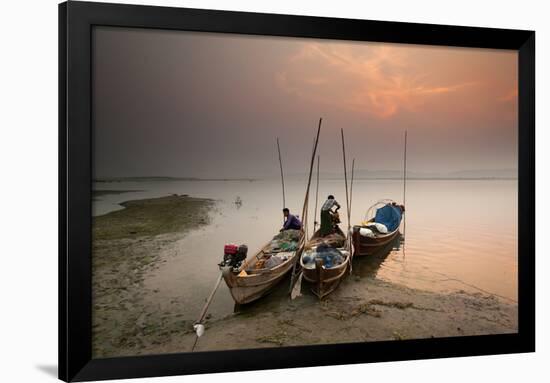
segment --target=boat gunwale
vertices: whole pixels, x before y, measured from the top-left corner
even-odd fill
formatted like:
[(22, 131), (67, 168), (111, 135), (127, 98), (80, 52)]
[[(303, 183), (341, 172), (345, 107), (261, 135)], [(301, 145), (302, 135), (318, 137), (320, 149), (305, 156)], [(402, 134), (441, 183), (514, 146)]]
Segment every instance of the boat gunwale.
[[(365, 237), (358, 234), (359, 236), (359, 240), (369, 241), (376, 240), (384, 240), (390, 237), (392, 237), (399, 232), (399, 228), (392, 232), (378, 237)], [(374, 243), (361, 243), (362, 246), (377, 246), (387, 242), (381, 241)]]

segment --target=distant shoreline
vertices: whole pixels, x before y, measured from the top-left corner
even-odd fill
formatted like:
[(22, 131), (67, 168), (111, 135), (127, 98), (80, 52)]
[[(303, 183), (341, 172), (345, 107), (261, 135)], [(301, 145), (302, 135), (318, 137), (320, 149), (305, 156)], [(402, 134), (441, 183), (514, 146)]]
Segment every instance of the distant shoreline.
[[(425, 180), (429, 181), (434, 180), (517, 180), (517, 177), (407, 177), (407, 181), (414, 180)], [(402, 181), (403, 177), (400, 178), (396, 177), (364, 177), (358, 178), (358, 177), (353, 180), (397, 180)], [(324, 178), (327, 180), (341, 180), (344, 178)]]
[[(254, 182), (273, 179), (274, 180), (278, 179), (277, 177), (263, 178), (196, 178), (174, 177), (121, 177), (117, 178), (110, 178), (94, 179), (93, 183), (109, 183), (132, 182), (175, 182), (179, 181), (198, 182), (240, 182), (244, 181), (249, 182)], [(518, 180), (518, 177), (407, 177), (407, 181), (448, 181), (452, 180), (457, 181), (473, 181), (478, 180), (482, 181), (501, 180)], [(403, 180), (403, 177), (357, 177), (353, 180), (395, 180), (399, 181)], [(344, 178), (330, 177), (321, 177), (325, 180), (333, 181), (336, 180), (341, 180)], [(293, 180), (301, 179), (301, 176), (291, 175), (286, 178)], [(307, 178), (304, 174), (303, 179)]]
[(98, 183), (123, 182), (132, 182), (155, 181), (168, 181), (166, 182), (175, 181), (247, 181), (252, 182), (258, 180), (254, 178), (207, 178), (185, 177), (175, 177), (153, 176), (149, 176), (145, 177), (123, 177), (103, 178), (93, 179), (93, 182)]

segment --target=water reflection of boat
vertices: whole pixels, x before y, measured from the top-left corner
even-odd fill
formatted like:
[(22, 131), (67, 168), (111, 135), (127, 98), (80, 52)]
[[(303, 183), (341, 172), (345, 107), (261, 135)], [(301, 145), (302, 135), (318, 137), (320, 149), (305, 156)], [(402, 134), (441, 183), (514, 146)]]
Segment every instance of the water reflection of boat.
[[(235, 302), (239, 304), (244, 304), (249, 303), (260, 298), (271, 291), (271, 289), (284, 279), (287, 274), (293, 267), (296, 256), (303, 243), (304, 238), (304, 234), (303, 230), (299, 231), (298, 244), (289, 251), (273, 250), (272, 240), (263, 246), (259, 251), (246, 259), (238, 269), (230, 266), (222, 267), (222, 273), (225, 281)], [(273, 259), (279, 258), (280, 263), (265, 267), (265, 261), (273, 257)]]
[(300, 255), (300, 263), (302, 270), (304, 279), (308, 282), (312, 284), (311, 290), (320, 300), (335, 290), (339, 285), (341, 281), (347, 274), (350, 259), (348, 246), (349, 242), (346, 238), (345, 234), (336, 226), (336, 232), (327, 237), (320, 237), (320, 230), (316, 231), (309, 241), (305, 244), (305, 250), (313, 248), (324, 243), (330, 247), (337, 249), (343, 258), (343, 263), (329, 267), (324, 266), (322, 259), (316, 258), (314, 267), (310, 268), (304, 262), (304, 257)]
[[(375, 254), (399, 236), (399, 229), (402, 218), (402, 212), (400, 206), (391, 200), (387, 199), (378, 202), (369, 208), (366, 214), (365, 219), (361, 224), (353, 227), (352, 237), (354, 256), (365, 256)], [(391, 216), (392, 224), (389, 231), (385, 232), (379, 231), (374, 224), (378, 223), (377, 217), (381, 216), (380, 212), (385, 213), (382, 209), (387, 209)], [(387, 224), (386, 226), (391, 226)]]
[(353, 269), (353, 274), (362, 277), (374, 278), (381, 266), (392, 252), (398, 252), (401, 248), (402, 243), (400, 235), (397, 235), (388, 243), (380, 248), (370, 256), (361, 258), (354, 260)]

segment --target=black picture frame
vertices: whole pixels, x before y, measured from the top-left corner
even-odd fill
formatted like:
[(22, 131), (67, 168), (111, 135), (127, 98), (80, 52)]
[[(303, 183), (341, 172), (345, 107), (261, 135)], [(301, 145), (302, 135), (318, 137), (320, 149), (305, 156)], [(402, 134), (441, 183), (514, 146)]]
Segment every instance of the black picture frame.
[[(59, 4), (59, 378), (66, 381), (80, 381), (297, 367), (481, 355), (531, 352), (535, 350), (535, 37), (535, 31), (498, 29), (283, 15), (69, 1)], [(96, 359), (92, 359), (91, 334), (92, 296), (91, 263), (91, 172), (92, 158), (91, 143), (92, 111), (91, 76), (92, 30), (93, 26), (111, 26), (278, 36), (317, 38), (516, 50), (519, 54), (519, 140), (518, 219), (518, 283), (519, 313), (517, 334), (474, 336), (379, 342), (274, 348), (262, 349), (261, 354), (254, 350), (221, 351)], [(228, 359), (232, 363), (220, 363)]]

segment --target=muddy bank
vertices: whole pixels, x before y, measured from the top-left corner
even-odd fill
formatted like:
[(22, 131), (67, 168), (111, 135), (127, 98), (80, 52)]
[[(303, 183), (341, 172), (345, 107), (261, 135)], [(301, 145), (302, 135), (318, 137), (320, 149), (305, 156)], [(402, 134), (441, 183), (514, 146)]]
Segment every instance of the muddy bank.
[[(237, 313), (209, 316), (206, 322), (206, 334), (198, 341), (195, 351), (202, 351), (387, 340), (507, 333), (517, 332), (517, 305), (499, 300), (493, 296), (461, 291), (437, 293), (408, 288), (376, 279), (376, 272), (348, 277), (336, 291), (321, 303), (309, 291), (307, 284), (303, 284), (303, 295), (292, 302), (288, 297), (288, 280), (284, 280), (270, 295), (253, 304), (238, 308)], [(182, 256), (177, 243), (183, 238), (187, 239), (209, 224), (215, 205), (213, 201), (179, 196), (124, 202), (125, 209), (94, 218), (93, 270), (94, 274), (93, 357), (106, 357), (181, 352), (190, 351), (195, 339), (192, 324), (199, 311), (191, 306), (182, 289), (169, 294), (161, 294), (162, 281), (168, 274), (161, 269), (174, 268), (172, 261)], [(364, 268), (376, 270), (381, 261), (376, 259), (356, 259), (353, 267), (357, 274)], [(186, 276), (182, 283), (195, 285), (203, 273), (193, 275), (176, 267), (176, 273)], [(227, 287), (222, 283), (217, 294), (218, 299)]]
[[(286, 296), (281, 296), (278, 302), (267, 304), (260, 303), (228, 317), (207, 321), (205, 334), (200, 339), (194, 351), (290, 346), (405, 339), (510, 333), (517, 332), (517, 305), (503, 302), (492, 296), (461, 291), (445, 294), (440, 294), (412, 289), (370, 278), (357, 279), (350, 277), (342, 286), (321, 303), (304, 288), (304, 295), (291, 302)], [(189, 332), (149, 349), (151, 353), (190, 351), (195, 335)]]
[(209, 212), (215, 204), (212, 200), (173, 195), (166, 197), (123, 202), (124, 209), (93, 218), (93, 253), (92, 257), (93, 287), (93, 357), (101, 357), (134, 354), (125, 350), (147, 349), (150, 345), (167, 340), (171, 330), (166, 330), (171, 326), (177, 326), (178, 332), (182, 327), (187, 328), (190, 324), (181, 320), (182, 312), (165, 312), (154, 305), (145, 302), (145, 297), (154, 296), (155, 291), (149, 291), (143, 286), (146, 275), (159, 267), (165, 260), (161, 259), (161, 250), (186, 235), (189, 231), (197, 229), (209, 223)]

